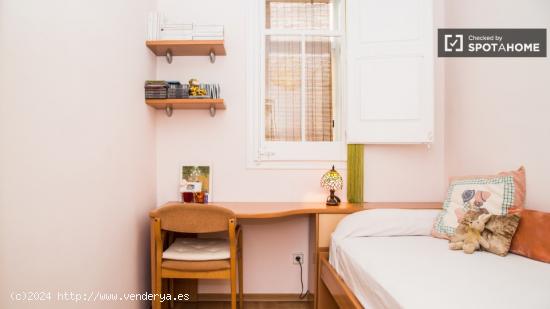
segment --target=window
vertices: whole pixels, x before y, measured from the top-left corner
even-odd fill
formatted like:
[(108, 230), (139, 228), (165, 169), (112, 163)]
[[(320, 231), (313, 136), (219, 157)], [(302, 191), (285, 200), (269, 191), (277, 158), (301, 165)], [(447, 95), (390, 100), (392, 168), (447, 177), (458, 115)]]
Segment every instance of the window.
[(255, 55), (251, 50), (252, 66), (249, 70), (252, 80), (257, 80), (259, 90), (250, 97), (251, 116), (255, 119), (255, 124), (251, 126), (253, 143), (251, 157), (257, 166), (264, 162), (285, 162), (285, 167), (291, 163), (295, 166), (302, 167), (316, 165), (311, 163), (316, 161), (325, 167), (327, 161), (333, 162), (345, 160), (345, 149), (342, 136), (341, 71), (341, 47), (342, 35), (340, 2), (336, 0), (266, 0), (250, 2), (262, 3), (257, 12), (263, 18), (251, 24), (259, 30), (252, 34), (251, 44), (257, 47)]

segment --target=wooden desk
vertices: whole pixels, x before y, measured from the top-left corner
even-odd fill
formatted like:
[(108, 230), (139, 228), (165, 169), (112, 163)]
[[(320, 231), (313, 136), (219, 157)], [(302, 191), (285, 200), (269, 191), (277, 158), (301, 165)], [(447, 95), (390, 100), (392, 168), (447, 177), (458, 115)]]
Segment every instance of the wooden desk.
[[(319, 256), (321, 252), (328, 252), (328, 248), (330, 236), (339, 221), (348, 214), (363, 210), (384, 208), (389, 209), (438, 209), (442, 207), (442, 203), (432, 202), (419, 202), (407, 203), (401, 202), (359, 203), (355, 204), (349, 203), (343, 203), (339, 206), (327, 206), (323, 203), (311, 203), (289, 202), (282, 203), (264, 202), (214, 202), (210, 204), (233, 210), (238, 219), (259, 219), (257, 220), (295, 216), (309, 216), (309, 255), (310, 259), (308, 262), (309, 271), (308, 286), (310, 292), (314, 297), (312, 308), (320, 308), (319, 303), (319, 298), (327, 295), (326, 287), (322, 283), (319, 275), (320, 269)], [(329, 300), (323, 299), (322, 303), (327, 305), (322, 308), (333, 308)], [(169, 204), (173, 204), (178, 202), (170, 202)], [(196, 289), (196, 282), (193, 287)], [(246, 233), (246, 229), (242, 232)]]
[(319, 203), (296, 203), (292, 202), (280, 203), (271, 203), (261, 202), (257, 203), (253, 202), (214, 202), (213, 205), (215, 205), (230, 209), (236, 214), (237, 218), (244, 219), (261, 219), (276, 218), (299, 215), (312, 215), (321, 213), (334, 214), (347, 214), (366, 209), (362, 204), (351, 204), (345, 203), (339, 206), (334, 206), (330, 207)]
[(411, 209), (436, 209), (441, 208), (441, 203), (420, 203), (387, 202), (367, 203), (343, 203), (338, 206), (327, 206), (323, 203), (281, 202), (283, 203), (269, 202), (214, 202), (210, 204), (230, 209), (236, 214), (238, 218), (245, 219), (261, 219), (276, 218), (299, 215), (336, 214), (348, 214), (362, 210), (382, 208)]

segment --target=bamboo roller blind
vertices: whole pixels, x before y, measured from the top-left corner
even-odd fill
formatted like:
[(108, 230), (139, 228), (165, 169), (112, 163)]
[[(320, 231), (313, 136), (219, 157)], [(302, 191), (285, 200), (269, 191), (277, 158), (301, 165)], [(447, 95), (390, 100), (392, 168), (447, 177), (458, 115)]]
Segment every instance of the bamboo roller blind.
[[(328, 36), (305, 35), (268, 35), (265, 39), (265, 137), (266, 141), (333, 141), (333, 46), (336, 42), (335, 38)], [(330, 30), (332, 26), (330, 1), (316, 2), (279, 0), (281, 1), (266, 1), (266, 29), (319, 30)]]

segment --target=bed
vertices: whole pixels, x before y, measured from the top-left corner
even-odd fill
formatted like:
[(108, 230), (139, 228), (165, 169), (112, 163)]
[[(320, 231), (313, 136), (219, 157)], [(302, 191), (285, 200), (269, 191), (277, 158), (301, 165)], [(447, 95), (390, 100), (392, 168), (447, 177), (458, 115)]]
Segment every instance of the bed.
[[(343, 220), (333, 234), (330, 249), (330, 264), (326, 263), (344, 289), (348, 289), (362, 306), (369, 309), (404, 308), (410, 309), (453, 308), (520, 308), (539, 309), (550, 308), (550, 264), (540, 262), (512, 254), (502, 257), (486, 252), (477, 252), (471, 255), (467, 255), (460, 251), (449, 251), (447, 241), (429, 236), (430, 223), (429, 214), (422, 218), (414, 218), (408, 221), (394, 220), (386, 225), (387, 218), (369, 218), (364, 214), (359, 214), (349, 220)], [(371, 225), (365, 229), (358, 225)], [(325, 272), (323, 282), (329, 276)]]

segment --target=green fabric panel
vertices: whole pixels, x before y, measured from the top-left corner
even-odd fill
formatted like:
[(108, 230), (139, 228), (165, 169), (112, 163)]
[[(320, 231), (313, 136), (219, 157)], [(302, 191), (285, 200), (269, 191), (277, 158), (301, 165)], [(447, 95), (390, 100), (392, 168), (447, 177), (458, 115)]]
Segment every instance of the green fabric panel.
[(364, 145), (360, 144), (348, 144), (347, 153), (347, 196), (348, 202), (353, 203), (360, 203), (364, 202), (363, 192), (364, 182)]

